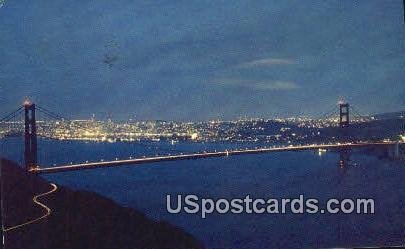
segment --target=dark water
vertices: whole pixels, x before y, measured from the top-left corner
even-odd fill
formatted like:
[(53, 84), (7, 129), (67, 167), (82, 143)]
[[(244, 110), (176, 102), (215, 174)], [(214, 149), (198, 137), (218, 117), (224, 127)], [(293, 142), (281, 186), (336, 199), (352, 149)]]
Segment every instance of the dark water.
[[(405, 161), (394, 161), (359, 152), (351, 153), (351, 163), (344, 169), (338, 168), (339, 154), (329, 152), (321, 156), (314, 152), (306, 152), (287, 152), (185, 161), (154, 163), (141, 166), (124, 166), (117, 168), (94, 169), (84, 171), (59, 173), (45, 176), (48, 180), (77, 189), (83, 189), (93, 191), (113, 199), (122, 205), (133, 207), (156, 219), (163, 219), (183, 228), (205, 243), (208, 248), (308, 248), (347, 246), (397, 245), (405, 243)], [(166, 210), (166, 194), (194, 194), (202, 198), (243, 198), (248, 194), (254, 198), (297, 198), (301, 193), (307, 198), (317, 198), (321, 203), (329, 198), (373, 198), (375, 202), (375, 214), (213, 214), (202, 220), (199, 214), (169, 214)], [(232, 148), (253, 147), (258, 145), (226, 144), (207, 143), (201, 144), (186, 142), (173, 145), (165, 142), (125, 143), (94, 143), (42, 141), (40, 143), (40, 163), (50, 165), (56, 162), (79, 162), (84, 160), (123, 158), (130, 156), (149, 155)], [(10, 139), (2, 142), (2, 150), (6, 157), (21, 160), (20, 142), (15, 139)]]

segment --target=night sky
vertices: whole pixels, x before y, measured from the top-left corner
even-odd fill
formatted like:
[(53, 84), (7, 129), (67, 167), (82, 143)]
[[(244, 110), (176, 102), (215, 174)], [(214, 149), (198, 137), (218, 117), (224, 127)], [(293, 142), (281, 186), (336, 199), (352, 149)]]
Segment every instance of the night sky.
[(300, 0), (278, 1), (218, 1), (195, 1), (71, 0), (6, 0), (0, 10), (0, 114), (12, 111), (28, 96), (40, 105), (72, 118), (87, 118), (94, 113), (96, 118), (189, 120), (230, 119), (241, 117), (265, 117), (300, 115), (314, 115), (326, 110), (342, 96), (365, 113), (397, 111), (405, 109), (405, 29), (402, 0), (342, 1), (304, 1)]

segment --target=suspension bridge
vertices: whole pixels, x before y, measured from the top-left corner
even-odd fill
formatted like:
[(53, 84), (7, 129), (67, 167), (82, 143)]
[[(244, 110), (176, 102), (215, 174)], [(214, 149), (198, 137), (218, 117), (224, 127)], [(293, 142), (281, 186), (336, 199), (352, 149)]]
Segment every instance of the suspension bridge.
[[(64, 118), (46, 108), (40, 107), (29, 101), (25, 101), (23, 105), (7, 115), (0, 119), (2, 126), (4, 136), (20, 132), (24, 134), (24, 167), (28, 172), (45, 174), (50, 173), (106, 167), (114, 167), (124, 165), (137, 165), (158, 162), (196, 159), (218, 157), (227, 157), (237, 155), (257, 154), (262, 153), (310, 150), (335, 150), (346, 151), (353, 148), (374, 147), (383, 147), (389, 150), (394, 157), (399, 154), (399, 144), (404, 143), (400, 141), (356, 142), (341, 141), (335, 143), (303, 145), (294, 145), (248, 149), (238, 149), (209, 152), (203, 152), (173, 155), (157, 156), (125, 159), (123, 160), (114, 160), (106, 161), (102, 160), (95, 162), (90, 162), (52, 166), (44, 166), (38, 164), (38, 136), (46, 137), (45, 127), (38, 128), (37, 123), (42, 121), (37, 121), (37, 114), (40, 113), (45, 116), (55, 120), (65, 120)], [(345, 134), (350, 124), (350, 105), (344, 102), (338, 102), (339, 117), (338, 120), (341, 131)], [(24, 117), (22, 121), (16, 121), (21, 114)], [(329, 118), (334, 111), (323, 116)], [(357, 117), (362, 117), (357, 113)], [(351, 108), (354, 112), (354, 108)]]

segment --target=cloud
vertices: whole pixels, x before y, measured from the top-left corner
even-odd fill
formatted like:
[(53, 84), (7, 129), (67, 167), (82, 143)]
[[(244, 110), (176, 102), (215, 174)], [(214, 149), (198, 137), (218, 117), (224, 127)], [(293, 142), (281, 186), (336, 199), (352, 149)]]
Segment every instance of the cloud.
[(248, 62), (244, 63), (238, 66), (244, 68), (248, 68), (258, 66), (264, 66), (283, 65), (291, 65), (296, 64), (296, 61), (292, 60), (293, 59), (281, 58), (264, 58), (266, 59), (261, 59)]
[(259, 90), (270, 90), (274, 91), (283, 90), (295, 90), (300, 88), (301, 87), (294, 82), (292, 81), (275, 80), (255, 81), (251, 80), (229, 79), (220, 79), (217, 81), (212, 83), (220, 86), (227, 87), (242, 87)]
[(271, 81), (273, 82), (268, 82), (258, 83), (254, 84), (254, 87), (258, 89), (269, 90), (294, 90), (299, 88), (299, 87), (295, 82), (289, 81)]

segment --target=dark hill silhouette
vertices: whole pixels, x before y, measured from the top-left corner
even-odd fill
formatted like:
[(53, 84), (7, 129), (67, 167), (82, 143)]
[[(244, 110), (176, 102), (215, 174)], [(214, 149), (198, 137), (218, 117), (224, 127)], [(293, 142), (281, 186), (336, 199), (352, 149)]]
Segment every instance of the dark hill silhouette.
[[(22, 249), (26, 248), (37, 249), (55, 248), (62, 249), (93, 249), (110, 249), (117, 248), (121, 249), (164, 248), (203, 248), (202, 244), (186, 232), (164, 221), (154, 221), (134, 209), (122, 207), (110, 200), (92, 192), (82, 191), (74, 191), (66, 187), (58, 186), (57, 192), (41, 197), (40, 201), (53, 210), (50, 216), (40, 221), (5, 233), (5, 249)], [(46, 192), (52, 189), (49, 183), (38, 176), (26, 173), (18, 165), (6, 160), (1, 160), (1, 178), (3, 203), (2, 218), (3, 223), (6, 228), (40, 216), (44, 213), (44, 209), (32, 203), (33, 195)]]

